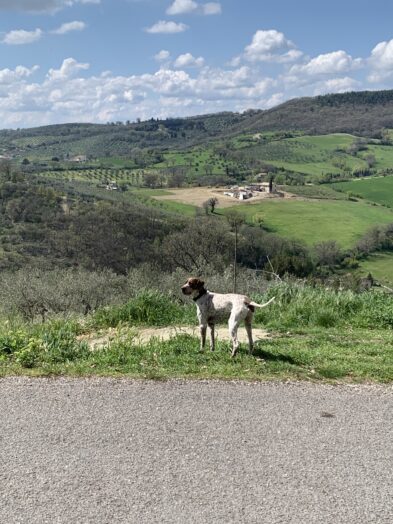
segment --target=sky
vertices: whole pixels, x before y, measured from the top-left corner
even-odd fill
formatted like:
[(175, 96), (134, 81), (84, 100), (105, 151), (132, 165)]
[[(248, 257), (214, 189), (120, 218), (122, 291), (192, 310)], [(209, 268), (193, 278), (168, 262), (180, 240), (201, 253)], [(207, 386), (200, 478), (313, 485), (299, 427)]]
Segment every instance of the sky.
[(332, 0), (325, 2), (314, 0), (150, 0), (0, 0), (0, 128), (20, 128), (68, 122), (108, 122), (155, 118), (180, 117), (224, 111), (242, 112), (251, 109), (268, 109), (289, 99), (297, 97), (358, 90), (392, 89), (393, 83), (393, 3), (388, 0)]

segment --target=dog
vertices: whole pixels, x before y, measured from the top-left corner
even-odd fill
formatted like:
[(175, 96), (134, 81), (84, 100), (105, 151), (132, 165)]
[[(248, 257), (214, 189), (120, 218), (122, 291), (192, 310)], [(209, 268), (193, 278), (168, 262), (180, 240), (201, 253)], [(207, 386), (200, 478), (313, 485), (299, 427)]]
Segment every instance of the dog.
[(229, 333), (232, 341), (232, 358), (236, 355), (239, 344), (237, 337), (237, 332), (240, 322), (244, 320), (249, 343), (249, 353), (252, 354), (253, 350), (252, 325), (252, 321), (255, 308), (263, 308), (269, 305), (276, 298), (274, 297), (264, 304), (258, 304), (250, 300), (247, 296), (238, 294), (224, 294), (212, 293), (206, 289), (203, 281), (198, 278), (189, 278), (185, 284), (181, 287), (182, 293), (192, 297), (197, 307), (197, 314), (199, 322), (201, 339), (201, 343), (200, 348), (202, 352), (205, 348), (207, 327), (209, 326), (210, 330), (210, 347), (213, 352), (215, 348), (215, 339), (214, 328), (217, 321), (228, 320)]

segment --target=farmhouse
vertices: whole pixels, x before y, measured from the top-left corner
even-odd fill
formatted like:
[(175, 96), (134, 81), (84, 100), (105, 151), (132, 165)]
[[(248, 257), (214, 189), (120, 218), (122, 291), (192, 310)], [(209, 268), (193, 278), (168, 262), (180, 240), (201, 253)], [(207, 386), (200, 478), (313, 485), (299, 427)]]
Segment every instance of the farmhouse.
[(106, 188), (108, 190), (119, 190), (119, 188), (116, 181), (111, 181), (107, 183)]
[(83, 163), (87, 161), (87, 156), (85, 155), (77, 155), (75, 156), (70, 158), (69, 161), (72, 162), (79, 163)]
[(251, 198), (252, 198), (253, 194), (249, 187), (244, 187), (246, 188), (235, 186), (234, 186), (229, 189), (229, 191), (224, 192), (224, 195), (241, 200), (245, 200)]

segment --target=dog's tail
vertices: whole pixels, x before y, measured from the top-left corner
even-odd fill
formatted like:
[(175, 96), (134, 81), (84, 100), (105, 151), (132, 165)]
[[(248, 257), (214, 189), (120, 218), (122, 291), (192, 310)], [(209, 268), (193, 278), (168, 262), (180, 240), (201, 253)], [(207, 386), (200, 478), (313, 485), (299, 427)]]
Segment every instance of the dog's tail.
[(267, 302), (263, 304), (259, 304), (252, 301), (248, 304), (251, 306), (259, 308), (263, 308), (267, 306), (276, 299), (273, 297)]

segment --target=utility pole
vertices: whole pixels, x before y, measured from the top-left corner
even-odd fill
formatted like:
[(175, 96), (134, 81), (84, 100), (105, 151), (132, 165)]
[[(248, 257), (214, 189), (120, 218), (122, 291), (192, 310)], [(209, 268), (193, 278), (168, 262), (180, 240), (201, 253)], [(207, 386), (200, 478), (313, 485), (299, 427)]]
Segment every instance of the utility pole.
[(236, 293), (237, 291), (237, 262), (238, 240), (238, 235), (239, 227), (244, 223), (245, 219), (243, 215), (236, 211), (232, 211), (225, 215), (231, 228), (234, 233), (234, 249), (233, 272), (233, 292)]

